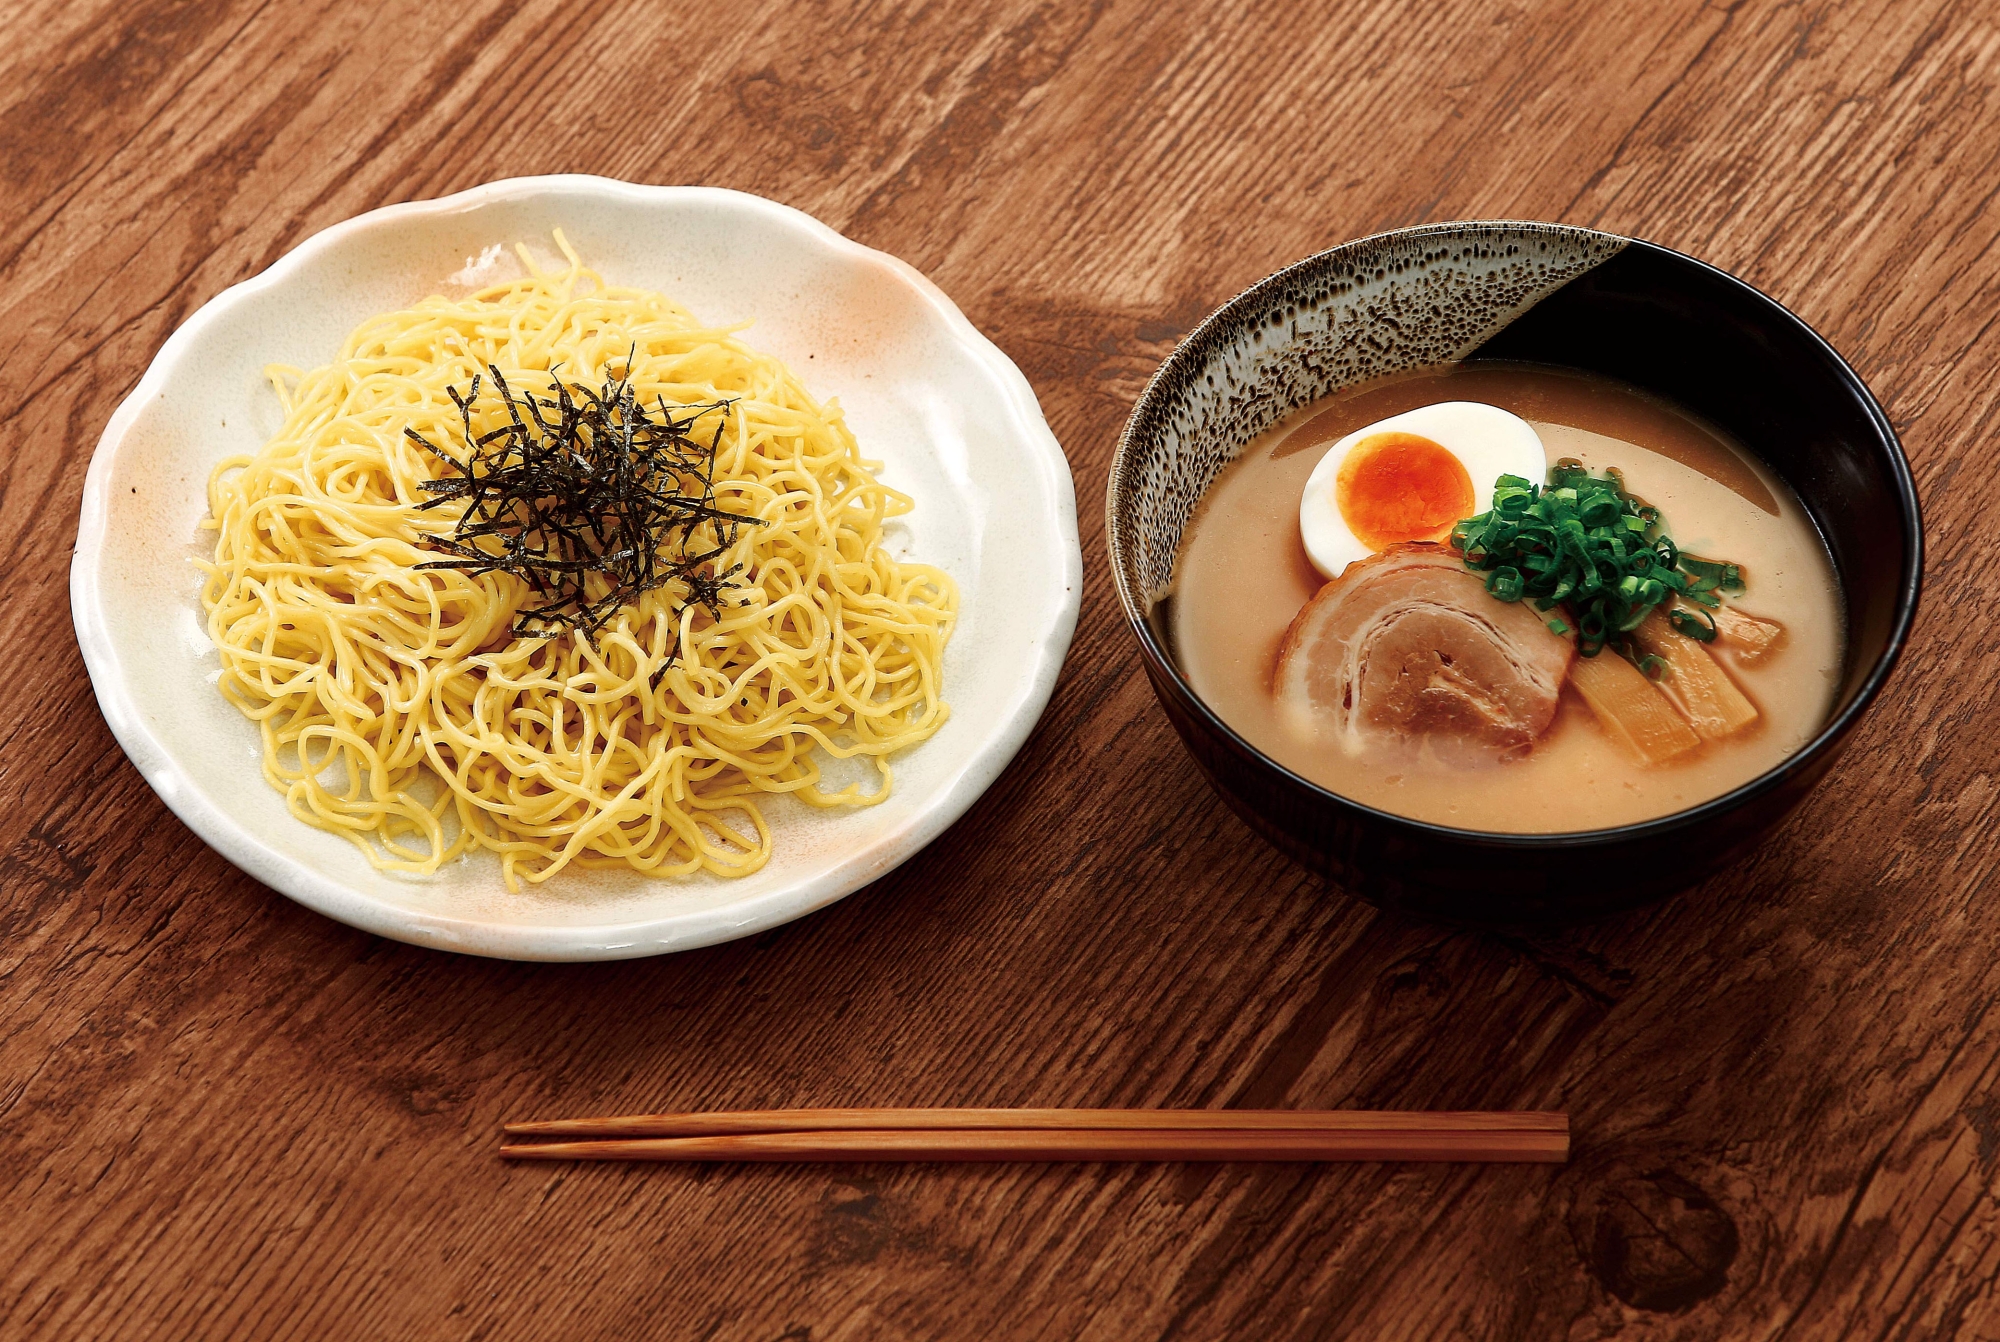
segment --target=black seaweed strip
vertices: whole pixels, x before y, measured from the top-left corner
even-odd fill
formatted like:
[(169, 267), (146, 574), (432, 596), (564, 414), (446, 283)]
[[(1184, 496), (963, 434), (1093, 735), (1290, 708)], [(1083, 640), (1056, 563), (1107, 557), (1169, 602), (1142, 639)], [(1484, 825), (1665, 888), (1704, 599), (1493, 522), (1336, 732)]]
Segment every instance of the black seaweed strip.
[[(517, 611), (515, 634), (542, 638), (573, 629), (591, 642), (622, 609), (649, 591), (678, 580), (686, 590), (673, 618), (692, 605), (718, 616), (740, 566), (716, 574), (712, 564), (734, 543), (739, 526), (761, 521), (716, 507), (713, 470), (730, 401), (685, 406), (680, 420), (660, 397), (657, 420), (647, 413), (629, 382), (633, 354), (628, 353), (626, 373), (595, 390), (556, 379), (552, 396), (516, 394), (496, 367), (487, 370), (507, 415), (505, 424), (475, 438), (471, 422), (482, 379), (475, 377), (466, 393), (448, 389), (463, 421), (468, 450), (462, 462), (410, 429), (406, 435), (461, 473), (425, 483), (425, 510), (456, 499), (467, 504), (452, 534), (425, 537), (424, 547), (451, 557), (427, 562), (417, 568), (510, 573), (527, 583), (540, 603)], [(696, 530), (711, 522), (725, 543), (697, 554), (688, 550)], [(724, 411), (709, 444), (701, 445), (689, 433), (703, 416)], [(593, 576), (604, 584), (601, 596), (589, 595)], [(653, 683), (673, 661), (672, 651)]]

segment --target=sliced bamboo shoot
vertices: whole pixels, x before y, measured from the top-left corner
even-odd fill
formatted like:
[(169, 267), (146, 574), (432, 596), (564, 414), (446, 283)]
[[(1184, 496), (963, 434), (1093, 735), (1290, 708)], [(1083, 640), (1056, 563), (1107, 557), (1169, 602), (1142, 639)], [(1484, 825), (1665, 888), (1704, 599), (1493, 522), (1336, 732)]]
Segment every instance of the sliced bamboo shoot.
[(1572, 664), (1569, 681), (1577, 688), (1608, 735), (1639, 760), (1648, 764), (1661, 764), (1699, 746), (1700, 738), (1655, 686), (1625, 658), (1608, 649), (1592, 657), (1577, 657)]
[(1722, 739), (1744, 729), (1757, 719), (1760, 713), (1701, 644), (1673, 629), (1657, 609), (1632, 634), (1640, 653), (1660, 657), (1668, 668), (1657, 685), (1704, 740)]
[(1718, 642), (1730, 649), (1739, 662), (1750, 663), (1757, 661), (1780, 646), (1785, 636), (1785, 628), (1773, 619), (1753, 616), (1726, 605), (1709, 613), (1717, 626)]

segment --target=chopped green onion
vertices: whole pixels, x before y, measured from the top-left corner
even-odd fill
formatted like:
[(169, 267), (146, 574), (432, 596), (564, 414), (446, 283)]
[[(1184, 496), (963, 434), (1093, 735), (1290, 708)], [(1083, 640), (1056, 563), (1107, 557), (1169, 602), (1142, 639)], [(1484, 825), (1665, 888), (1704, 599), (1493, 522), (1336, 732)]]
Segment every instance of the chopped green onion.
[(1683, 635), (1700, 642), (1707, 643), (1715, 640), (1719, 631), (1713, 617), (1704, 610), (1691, 610), (1675, 609), (1668, 614), (1672, 626)]
[(1652, 611), (1679, 599), (1689, 608), (1669, 611), (1674, 629), (1706, 643), (1715, 637), (1715, 626), (1707, 611), (1721, 606), (1717, 593), (1735, 594), (1745, 590), (1740, 565), (1684, 554), (1666, 534), (1659, 512), (1628, 494), (1616, 469), (1598, 478), (1579, 462), (1565, 458), (1550, 469), (1546, 487), (1509, 474), (1497, 479), (1490, 511), (1456, 523), (1449, 538), (1469, 570), (1486, 574), (1486, 590), (1501, 601), (1532, 600), (1542, 613), (1565, 607), (1547, 625), (1556, 634), (1576, 633), (1579, 653), (1592, 657), (1612, 642), (1656, 679), (1665, 666), (1658, 658), (1638, 658), (1627, 637)]
[(1680, 567), (1706, 582), (1706, 589), (1719, 590), (1728, 594), (1740, 594), (1746, 589), (1740, 566), (1730, 562), (1710, 560), (1684, 554), (1679, 557)]

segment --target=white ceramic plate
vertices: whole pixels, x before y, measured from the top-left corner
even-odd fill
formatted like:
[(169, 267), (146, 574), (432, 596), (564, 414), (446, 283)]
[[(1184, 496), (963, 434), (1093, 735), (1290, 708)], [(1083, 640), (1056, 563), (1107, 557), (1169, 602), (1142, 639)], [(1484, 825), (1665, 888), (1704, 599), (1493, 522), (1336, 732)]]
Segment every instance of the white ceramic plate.
[[(755, 196), (709, 188), (639, 186), (581, 175), (507, 180), (443, 199), (380, 209), (318, 233), (262, 274), (211, 299), (170, 338), (105, 430), (88, 471), (70, 588), (78, 638), (103, 714), (131, 760), (177, 816), (246, 873), (311, 908), (369, 932), (428, 946), (515, 959), (580, 960), (641, 956), (739, 938), (826, 905), (894, 869), (957, 819), (1012, 759), (1045, 706), (1073, 632), (1082, 580), (1071, 475), (1024, 376), (931, 282), (905, 263), (850, 241), (804, 214)], [(216, 690), (219, 662), (204, 632), (194, 566), (208, 474), (219, 458), (257, 449), (279, 422), (265, 364), (323, 365), (364, 317), (486, 281), (518, 240), (549, 254), (557, 226), (607, 282), (662, 290), (710, 322), (754, 321), (744, 339), (785, 360), (820, 398), (837, 397), (866, 454), (885, 463), (881, 477), (917, 500), (904, 537), (909, 554), (947, 569), (962, 589), (962, 615), (944, 661), (950, 720), (931, 740), (895, 758), (894, 794), (875, 808), (829, 813), (788, 802), (770, 807), (775, 855), (750, 878), (654, 880), (624, 873), (568, 872), (520, 894), (507, 893), (491, 855), (475, 855), (426, 880), (377, 873), (350, 843), (297, 822), (261, 776), (257, 732)]]

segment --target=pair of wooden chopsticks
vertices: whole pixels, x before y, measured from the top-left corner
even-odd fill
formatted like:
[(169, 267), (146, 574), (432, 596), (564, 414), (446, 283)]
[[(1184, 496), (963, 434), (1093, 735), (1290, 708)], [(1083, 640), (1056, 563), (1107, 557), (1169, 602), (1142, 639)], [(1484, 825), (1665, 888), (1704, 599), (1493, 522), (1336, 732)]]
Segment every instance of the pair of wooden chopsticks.
[(741, 1162), (870, 1161), (1424, 1161), (1563, 1162), (1570, 1151), (1567, 1115), (1547, 1112), (1462, 1112), (1101, 1109), (968, 1109), (854, 1108), (684, 1113), (513, 1123), (503, 1129), (510, 1139), (499, 1151), (507, 1159)]

